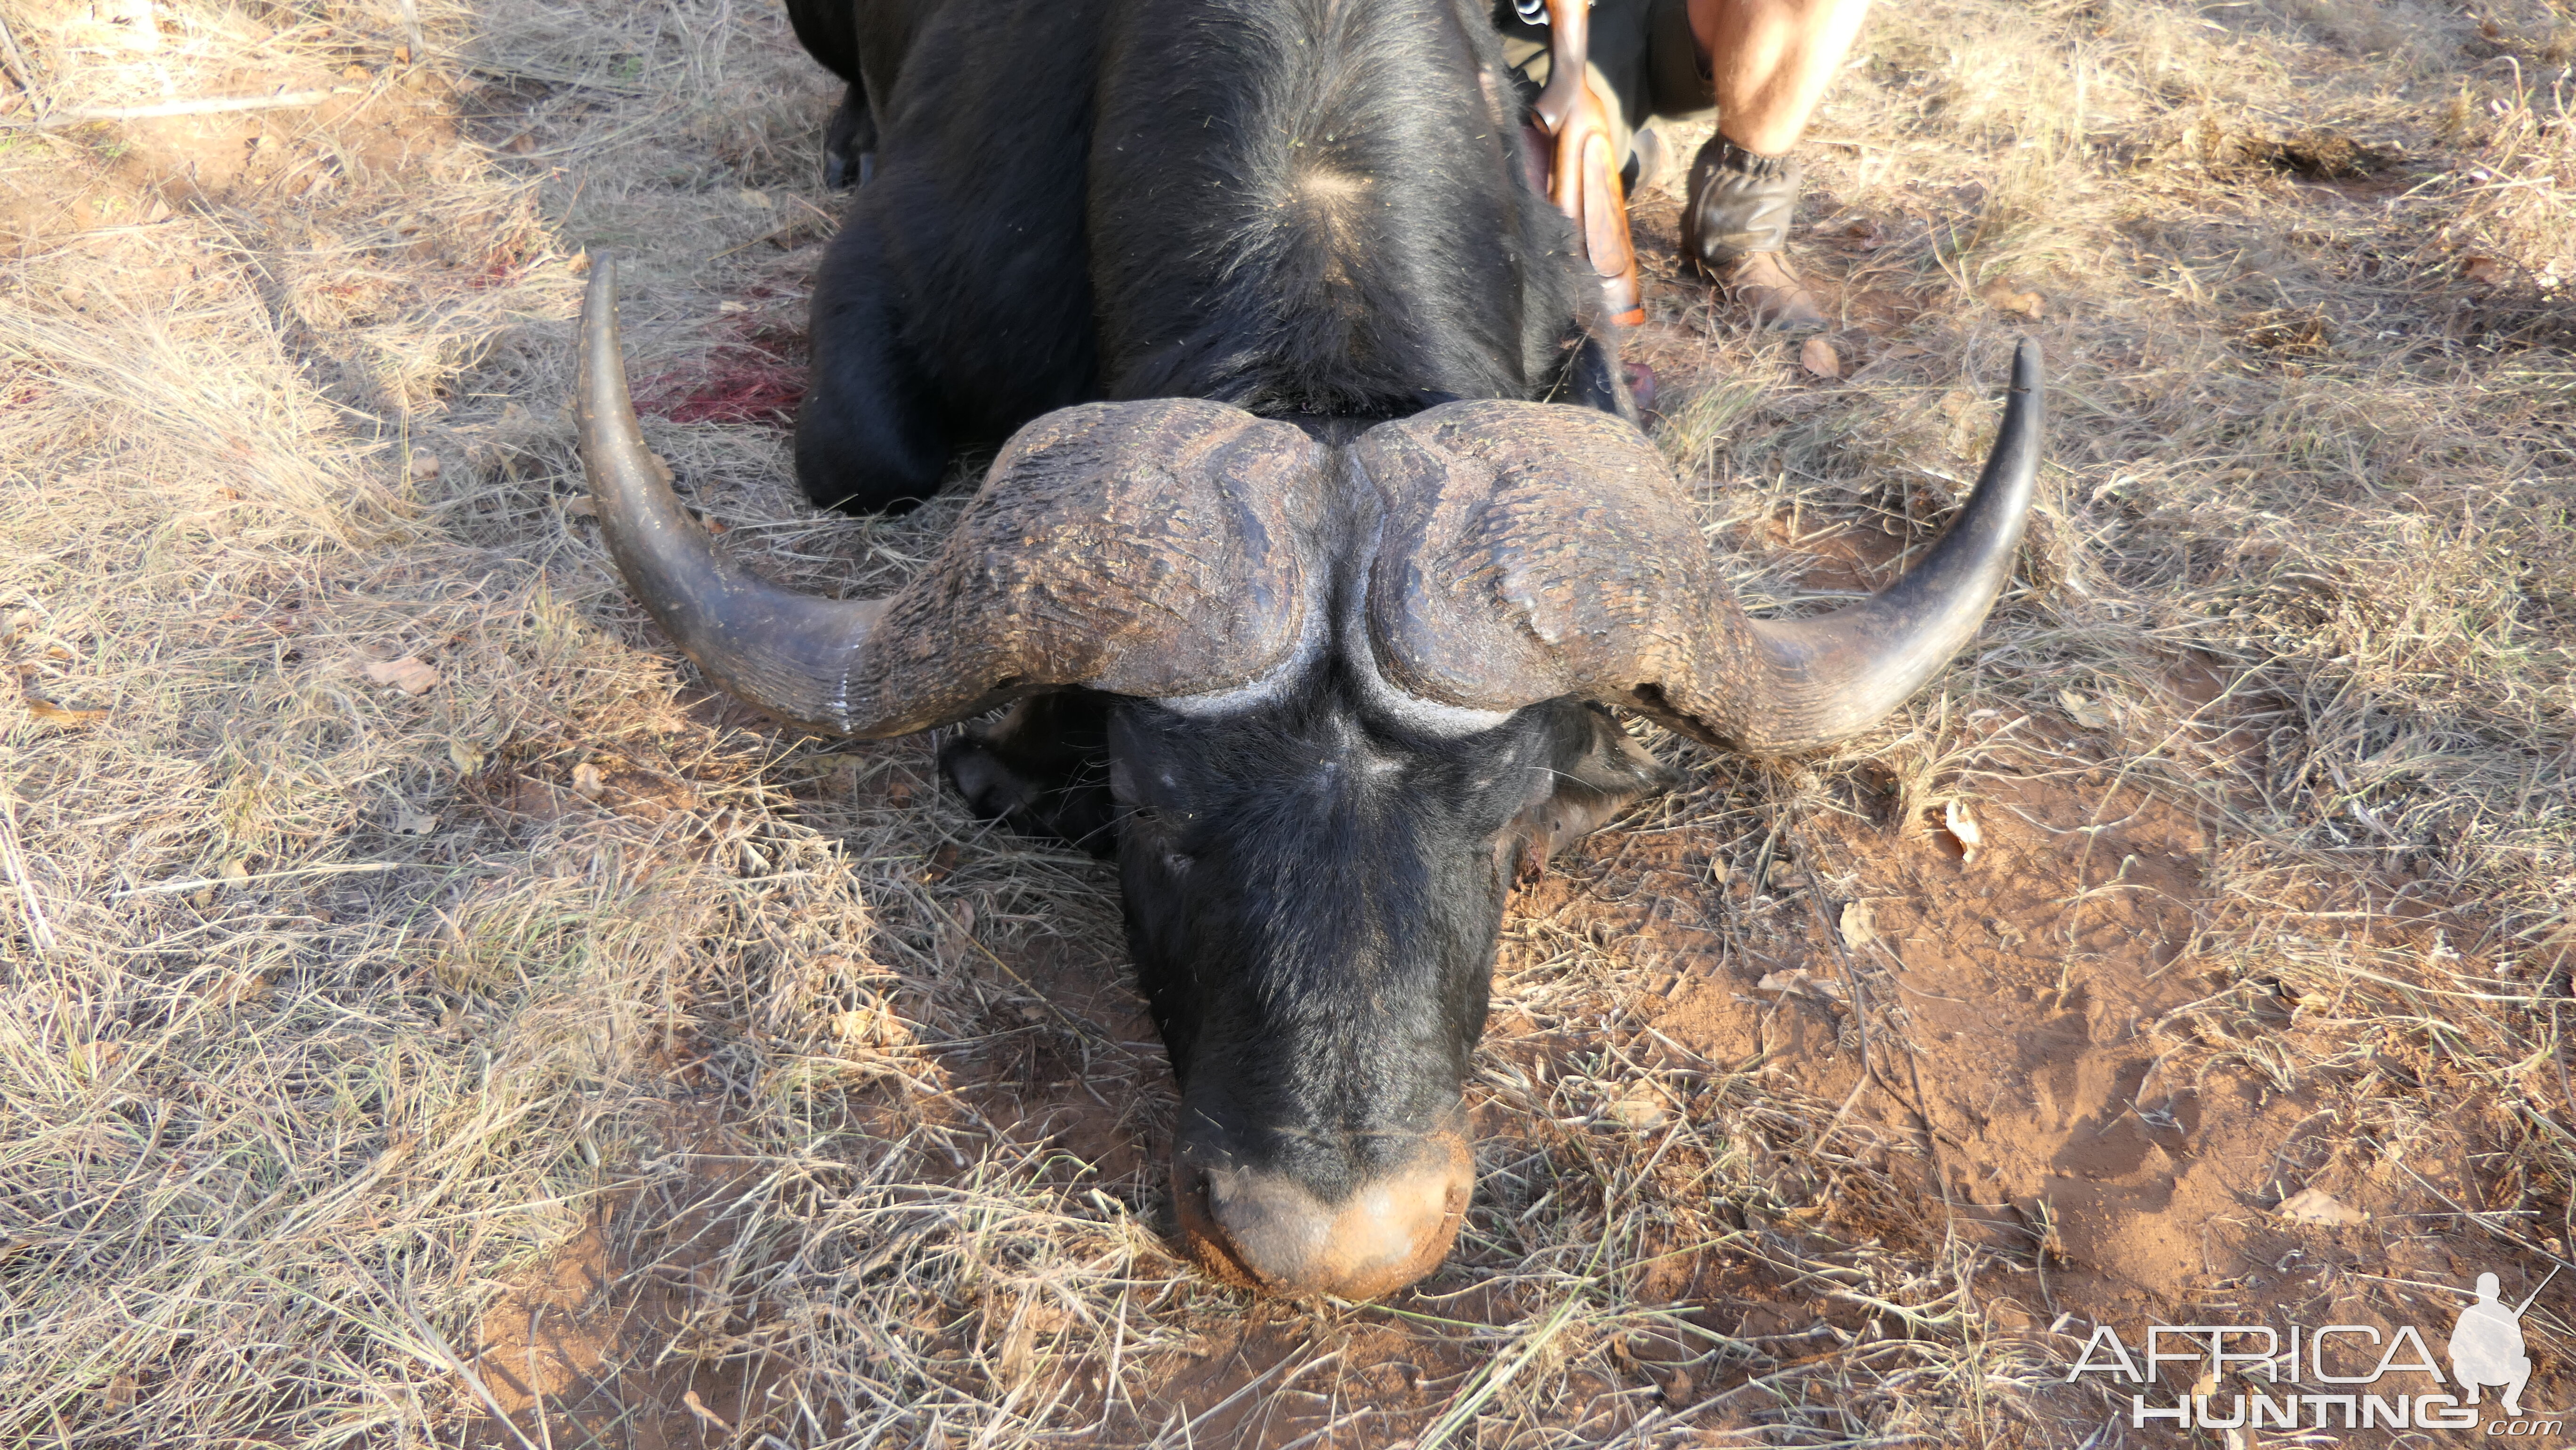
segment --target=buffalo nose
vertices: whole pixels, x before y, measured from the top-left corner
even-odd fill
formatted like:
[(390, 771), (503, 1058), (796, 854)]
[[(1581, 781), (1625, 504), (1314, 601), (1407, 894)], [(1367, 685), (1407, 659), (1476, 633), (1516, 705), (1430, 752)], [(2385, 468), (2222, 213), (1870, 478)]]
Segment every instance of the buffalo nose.
[(1359, 1301), (1390, 1293), (1426, 1275), (1445, 1257), (1462, 1220), (1474, 1182), (1472, 1156), (1460, 1134), (1442, 1133), (1423, 1138), (1421, 1148), (1399, 1168), (1364, 1179), (1338, 1200), (1328, 1200), (1287, 1174), (1253, 1168), (1199, 1167), (1175, 1160), (1174, 1175), (1184, 1244), (1199, 1263), (1222, 1279), (1278, 1294), (1325, 1294)]

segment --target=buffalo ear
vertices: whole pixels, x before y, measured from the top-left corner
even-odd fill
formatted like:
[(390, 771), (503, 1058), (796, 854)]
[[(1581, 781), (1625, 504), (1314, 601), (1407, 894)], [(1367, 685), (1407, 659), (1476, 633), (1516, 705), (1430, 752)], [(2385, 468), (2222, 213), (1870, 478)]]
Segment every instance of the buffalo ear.
[(1639, 402), (1631, 390), (1616, 342), (1587, 327), (1578, 333), (1567, 352), (1560, 401), (1610, 414), (1643, 428)]
[(1117, 846), (1116, 809), (1109, 786), (1105, 699), (1087, 692), (1065, 691), (1021, 699), (995, 719), (962, 724), (941, 746), (937, 759), (943, 775), (979, 818), (1000, 821), (1022, 834), (1058, 840), (1102, 859), (1115, 859)]
[(1680, 780), (1679, 772), (1659, 761), (1623, 731), (1609, 710), (1587, 702), (1570, 724), (1568, 736), (1559, 740), (1553, 764), (1555, 789), (1528, 807), (1505, 831), (1505, 840), (1518, 842), (1518, 875), (1525, 880), (1534, 879), (1556, 851), (1607, 823), (1637, 799), (1669, 789)]

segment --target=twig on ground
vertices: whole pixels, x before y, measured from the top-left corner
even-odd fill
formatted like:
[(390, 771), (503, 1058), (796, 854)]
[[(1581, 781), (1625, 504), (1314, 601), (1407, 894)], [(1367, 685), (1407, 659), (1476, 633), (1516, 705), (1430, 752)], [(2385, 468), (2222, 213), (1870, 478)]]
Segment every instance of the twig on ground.
[(380, 872), (402, 869), (404, 863), (380, 862), (323, 865), (227, 878), (192, 878), (127, 889), (110, 894), (110, 901), (142, 896), (188, 892), (213, 887), (238, 886), (299, 877)]
[(124, 106), (57, 108), (46, 113), (35, 121), (10, 123), (20, 129), (44, 129), (101, 121), (150, 119), (314, 106), (333, 96), (361, 93), (356, 87), (287, 91), (265, 96), (215, 97)]
[(50, 955), (56, 948), (56, 939), (31, 874), (28, 870), (14, 813), (15, 791), (0, 783), (0, 865), (4, 865), (28, 928), (30, 937), (40, 955)]
[(0, 60), (4, 60), (42, 122), (47, 112), (45, 96), (38, 86), (32, 71), (4, 19), (0, 19)]

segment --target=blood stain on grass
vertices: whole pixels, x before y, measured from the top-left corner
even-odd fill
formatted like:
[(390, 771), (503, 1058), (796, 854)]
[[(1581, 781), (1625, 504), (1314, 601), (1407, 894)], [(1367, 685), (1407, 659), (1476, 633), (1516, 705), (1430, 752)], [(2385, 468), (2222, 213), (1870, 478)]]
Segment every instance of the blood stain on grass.
[(728, 316), (717, 331), (718, 341), (690, 364), (637, 379), (634, 388), (639, 413), (677, 424), (708, 423), (790, 427), (805, 390), (808, 348), (800, 314), (794, 325), (780, 320), (773, 288), (755, 287), (745, 294), (748, 300), (723, 303)]
[(754, 346), (726, 344), (711, 350), (696, 368), (662, 373), (639, 381), (638, 412), (674, 423), (757, 424), (784, 427), (791, 424), (804, 393), (804, 367)]

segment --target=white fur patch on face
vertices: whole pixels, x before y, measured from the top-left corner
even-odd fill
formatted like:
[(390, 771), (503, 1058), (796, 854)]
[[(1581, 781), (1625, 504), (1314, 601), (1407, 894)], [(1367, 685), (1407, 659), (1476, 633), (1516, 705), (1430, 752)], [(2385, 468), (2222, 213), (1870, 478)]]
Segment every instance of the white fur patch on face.
[(1356, 679), (1360, 682), (1368, 707), (1419, 733), (1439, 738), (1458, 738), (1495, 729), (1512, 719), (1512, 712), (1475, 709), (1430, 700), (1404, 692), (1385, 678), (1363, 633), (1346, 658)]
[(1373, 537), (1366, 553), (1370, 566), (1346, 593), (1339, 633), (1344, 644), (1344, 657), (1360, 685), (1369, 708), (1390, 717), (1414, 732), (1438, 738), (1457, 738), (1494, 729), (1510, 720), (1512, 712), (1475, 709), (1426, 699), (1401, 690), (1386, 678), (1377, 660), (1364, 613), (1377, 552), (1378, 538)]
[(1283, 664), (1250, 682), (1230, 689), (1159, 699), (1155, 703), (1178, 714), (1195, 719), (1221, 718), (1240, 713), (1271, 702), (1285, 692), (1305, 671), (1308, 660), (1299, 658)]

